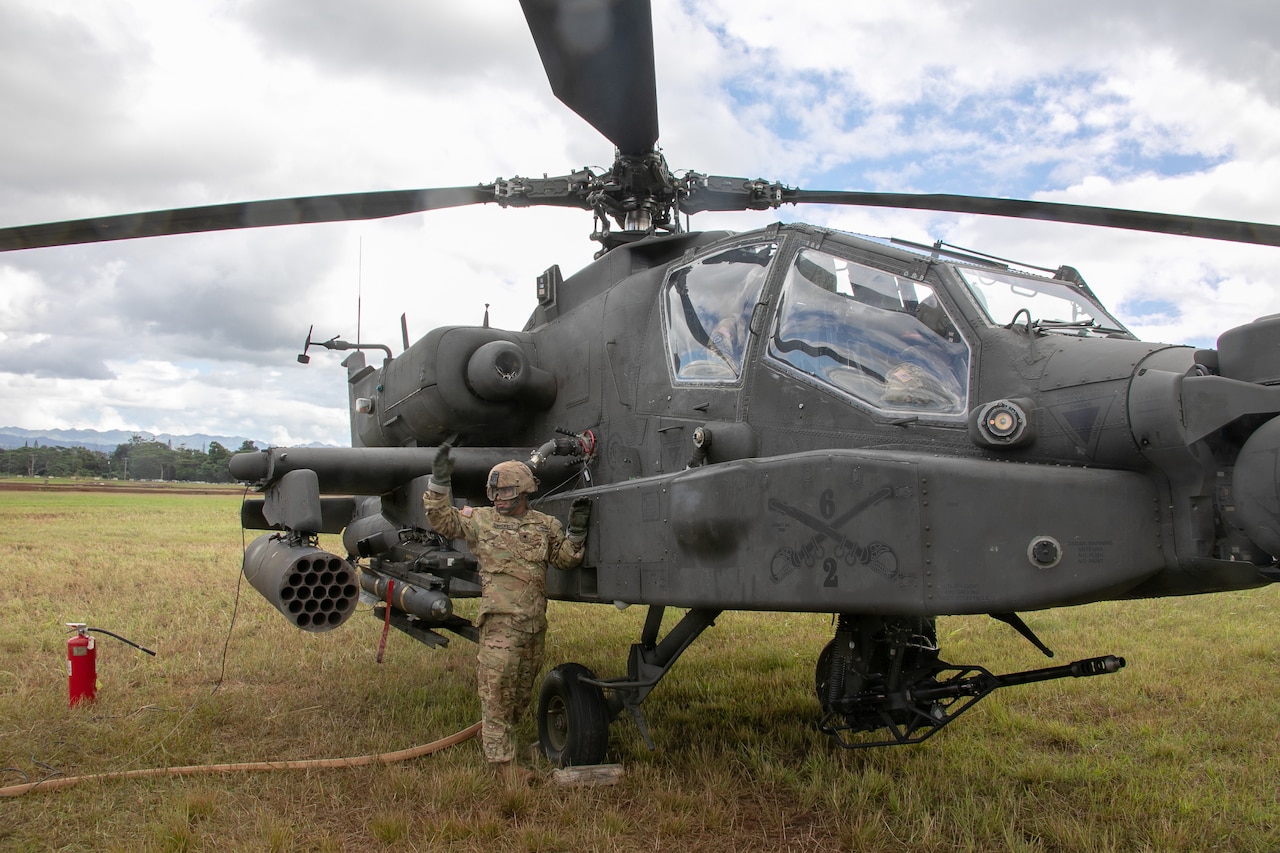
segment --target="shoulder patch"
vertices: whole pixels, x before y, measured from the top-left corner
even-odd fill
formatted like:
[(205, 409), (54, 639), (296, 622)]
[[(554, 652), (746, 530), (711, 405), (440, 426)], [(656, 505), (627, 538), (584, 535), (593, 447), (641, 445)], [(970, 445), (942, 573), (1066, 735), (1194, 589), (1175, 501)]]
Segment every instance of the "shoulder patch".
[(465, 518), (469, 518), (474, 514), (474, 510), (470, 505), (462, 507), (459, 511), (460, 515)]

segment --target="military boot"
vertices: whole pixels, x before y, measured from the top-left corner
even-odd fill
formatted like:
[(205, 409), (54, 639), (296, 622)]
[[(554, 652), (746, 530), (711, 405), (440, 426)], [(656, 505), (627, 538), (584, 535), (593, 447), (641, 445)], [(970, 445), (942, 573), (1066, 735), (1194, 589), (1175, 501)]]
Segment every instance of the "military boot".
[(500, 780), (509, 785), (516, 786), (528, 785), (533, 782), (535, 776), (533, 772), (521, 766), (514, 761), (506, 761), (502, 762), (492, 762), (490, 765)]

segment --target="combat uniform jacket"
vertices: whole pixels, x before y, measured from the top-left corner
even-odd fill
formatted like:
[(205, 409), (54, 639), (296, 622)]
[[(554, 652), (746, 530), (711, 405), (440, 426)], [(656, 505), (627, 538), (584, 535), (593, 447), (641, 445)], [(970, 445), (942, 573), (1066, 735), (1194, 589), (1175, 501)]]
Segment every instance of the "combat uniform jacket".
[(548, 563), (563, 571), (581, 564), (585, 549), (583, 542), (572, 542), (566, 536), (560, 522), (553, 517), (531, 509), (519, 517), (503, 516), (492, 507), (465, 507), (460, 510), (451, 505), (449, 494), (428, 490), (423, 498), (428, 520), (435, 531), (450, 539), (465, 539), (478, 562), (482, 586), (482, 598), (475, 623), (480, 626), (490, 613), (510, 616), (513, 626), (533, 634), (546, 628), (546, 572)]

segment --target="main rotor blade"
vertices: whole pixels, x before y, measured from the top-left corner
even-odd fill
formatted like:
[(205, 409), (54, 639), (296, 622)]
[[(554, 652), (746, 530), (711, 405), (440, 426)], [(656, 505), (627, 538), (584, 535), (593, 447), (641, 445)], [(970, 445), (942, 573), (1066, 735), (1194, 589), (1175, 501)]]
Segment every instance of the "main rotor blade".
[(1272, 246), (1280, 246), (1280, 226), (1270, 224), (1051, 202), (942, 194), (916, 194), (809, 190), (781, 188), (782, 203), (806, 203), (897, 208), (963, 213), (1052, 221)]
[(649, 0), (520, 0), (553, 92), (555, 96), (614, 143), (622, 155), (642, 155), (651, 151), (658, 137), (658, 128), (652, 18)]
[(496, 201), (494, 184), (464, 187), (369, 192), (292, 198), (234, 203), (101, 217), (43, 224), (0, 228), (0, 252), (85, 243), (101, 242), (157, 236), (295, 224), (376, 219), (436, 209)]

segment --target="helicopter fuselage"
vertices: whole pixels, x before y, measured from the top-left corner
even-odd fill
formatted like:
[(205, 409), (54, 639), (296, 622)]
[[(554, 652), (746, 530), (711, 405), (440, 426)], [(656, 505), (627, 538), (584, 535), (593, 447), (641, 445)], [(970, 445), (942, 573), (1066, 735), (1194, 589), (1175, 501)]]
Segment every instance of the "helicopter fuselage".
[[(1280, 389), (1215, 375), (1216, 360), (1192, 348), (1139, 342), (1102, 308), (1073, 270), (1038, 277), (968, 256), (923, 252), (801, 225), (776, 226), (748, 234), (680, 234), (622, 246), (564, 282), (551, 270), (542, 280), (539, 305), (522, 332), (472, 327), (438, 328), (378, 369), (357, 353), (348, 358), (354, 450), (318, 451), (319, 492), (379, 496), (357, 510), (348, 547), (380, 528), (394, 552), (370, 556), (407, 564), (420, 556), (404, 530), (427, 528), (419, 503), (434, 446), (445, 440), (484, 457), (454, 484), (457, 497), (481, 500), (483, 467), (505, 456), (527, 454), (557, 432), (591, 435), (590, 458), (542, 472), (542, 509), (563, 515), (572, 496), (591, 495), (595, 506), (584, 567), (549, 578), (550, 595), (573, 600), (694, 607), (923, 615), (1011, 612), (1125, 597), (1192, 593), (1260, 585), (1273, 558), (1230, 521), (1235, 515), (1230, 471), (1248, 429), (1280, 410)], [(349, 456), (382, 447), (396, 454), (388, 472)], [(1186, 420), (1200, 405), (1203, 435), (1187, 436)], [(302, 463), (272, 459), (273, 477)]]

